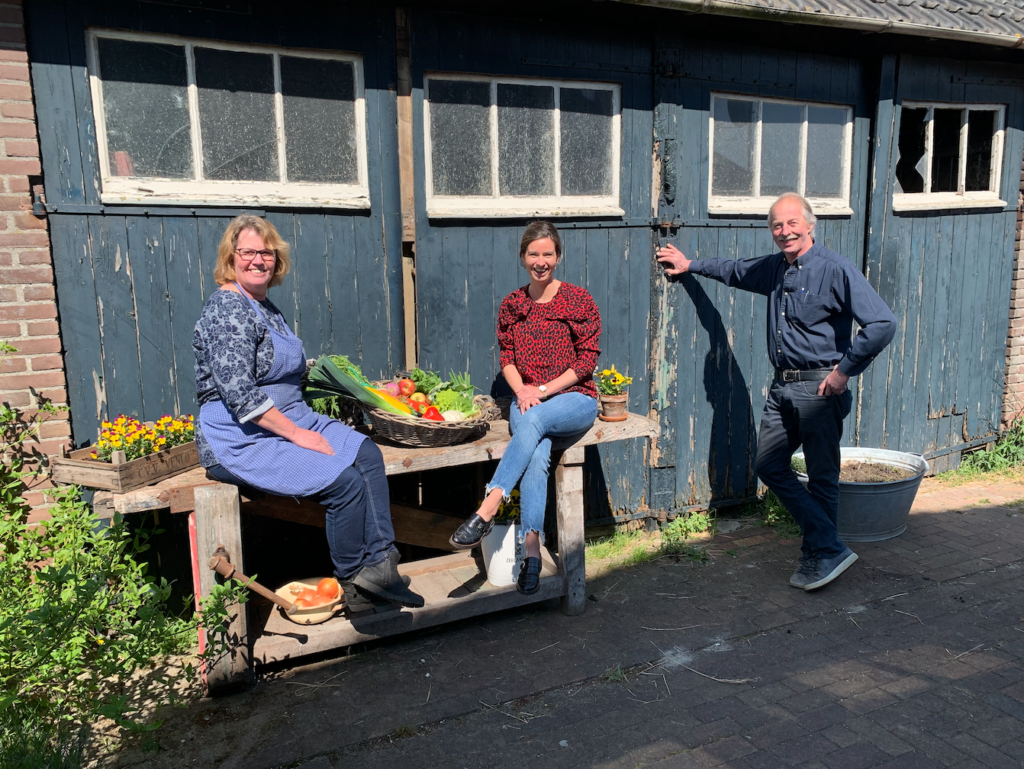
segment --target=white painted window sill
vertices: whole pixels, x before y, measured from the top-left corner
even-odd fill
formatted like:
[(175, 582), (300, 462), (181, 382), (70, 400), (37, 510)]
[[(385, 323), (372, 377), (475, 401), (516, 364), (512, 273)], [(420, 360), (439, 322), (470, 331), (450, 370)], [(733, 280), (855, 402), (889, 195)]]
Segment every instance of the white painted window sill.
[(935, 210), (1004, 209), (1008, 206), (1007, 202), (991, 195), (974, 197), (960, 195), (955, 193), (939, 194), (893, 194), (893, 210), (897, 212), (904, 211), (909, 212)]
[(511, 207), (445, 206), (441, 207), (427, 206), (427, 216), (432, 219), (497, 218), (517, 218), (541, 216), (550, 218), (567, 217), (622, 217), (625, 213), (623, 209), (617, 206), (523, 206)]
[[(711, 201), (708, 206), (708, 215), (730, 215), (753, 216), (757, 215), (767, 217), (771, 205), (775, 202), (775, 198), (763, 198), (752, 202), (723, 200), (717, 201)], [(833, 202), (829, 203), (820, 200), (808, 199), (815, 215), (819, 217), (838, 216), (852, 216), (855, 212), (845, 202), (837, 203)]]
[(275, 207), (354, 209), (370, 209), (370, 201), (367, 196), (345, 197), (326, 197), (296, 196), (285, 194), (212, 194), (195, 195), (168, 193), (123, 193), (103, 192), (100, 201), (105, 205), (205, 206), (214, 205), (232, 207), (254, 207), (258, 208)]

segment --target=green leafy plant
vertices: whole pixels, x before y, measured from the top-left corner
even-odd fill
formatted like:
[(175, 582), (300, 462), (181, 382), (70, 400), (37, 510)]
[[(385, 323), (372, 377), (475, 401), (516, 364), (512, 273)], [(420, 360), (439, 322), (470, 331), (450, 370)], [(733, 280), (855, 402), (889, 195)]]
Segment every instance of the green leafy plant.
[(768, 490), (760, 502), (758, 511), (757, 511), (763, 525), (774, 528), (779, 535), (785, 538), (796, 538), (802, 536), (798, 525), (789, 512), (774, 493)]
[(632, 382), (632, 378), (624, 375), (616, 370), (614, 364), (609, 368), (595, 373), (594, 378), (599, 393), (605, 395), (621, 395), (626, 387)]

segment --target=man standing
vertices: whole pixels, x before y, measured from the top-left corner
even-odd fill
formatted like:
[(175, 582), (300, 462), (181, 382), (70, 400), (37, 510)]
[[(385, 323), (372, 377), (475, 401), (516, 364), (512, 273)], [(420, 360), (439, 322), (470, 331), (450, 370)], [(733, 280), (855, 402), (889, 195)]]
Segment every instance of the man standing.
[[(659, 249), (656, 255), (670, 276), (689, 272), (768, 297), (767, 353), (776, 371), (760, 423), (755, 470), (763, 482), (776, 494), (800, 526), (803, 536), (801, 563), (790, 579), (790, 585), (810, 591), (832, 582), (858, 558), (839, 538), (837, 526), (841, 439), (844, 419), (852, 409), (852, 394), (847, 386), (849, 378), (861, 374), (893, 338), (897, 322), (892, 312), (851, 262), (813, 241), (816, 218), (808, 202), (795, 192), (780, 195), (769, 211), (768, 222), (775, 242), (782, 252), (747, 260), (690, 260), (671, 244)], [(790, 465), (794, 451), (803, 444), (809, 482), (805, 490)], [(862, 327), (852, 339), (852, 320)]]

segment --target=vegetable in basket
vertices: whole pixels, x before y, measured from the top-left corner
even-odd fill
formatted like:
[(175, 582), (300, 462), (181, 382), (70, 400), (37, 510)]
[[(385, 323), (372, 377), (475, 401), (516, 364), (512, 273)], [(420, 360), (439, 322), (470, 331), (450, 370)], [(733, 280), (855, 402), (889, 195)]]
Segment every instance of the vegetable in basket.
[(361, 371), (344, 356), (333, 356), (342, 359), (341, 367), (326, 356), (321, 356), (308, 375), (307, 395), (314, 398), (337, 395), (352, 397), (369, 406), (393, 413), (404, 414), (412, 413), (410, 408), (388, 393), (373, 387), (362, 376)]

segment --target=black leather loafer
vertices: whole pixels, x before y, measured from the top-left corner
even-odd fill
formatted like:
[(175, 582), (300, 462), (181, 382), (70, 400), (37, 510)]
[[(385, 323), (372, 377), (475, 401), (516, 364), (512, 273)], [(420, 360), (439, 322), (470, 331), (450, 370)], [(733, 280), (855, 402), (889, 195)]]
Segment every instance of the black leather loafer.
[(516, 583), (518, 592), (525, 595), (530, 595), (536, 593), (539, 589), (540, 584), (541, 564), (540, 558), (532, 557), (525, 557)]
[(494, 524), (493, 518), (489, 521), (485, 521), (478, 515), (474, 513), (469, 519), (459, 526), (455, 533), (450, 538), (450, 544), (457, 549), (471, 549), (480, 543), (481, 539), (490, 532)]

